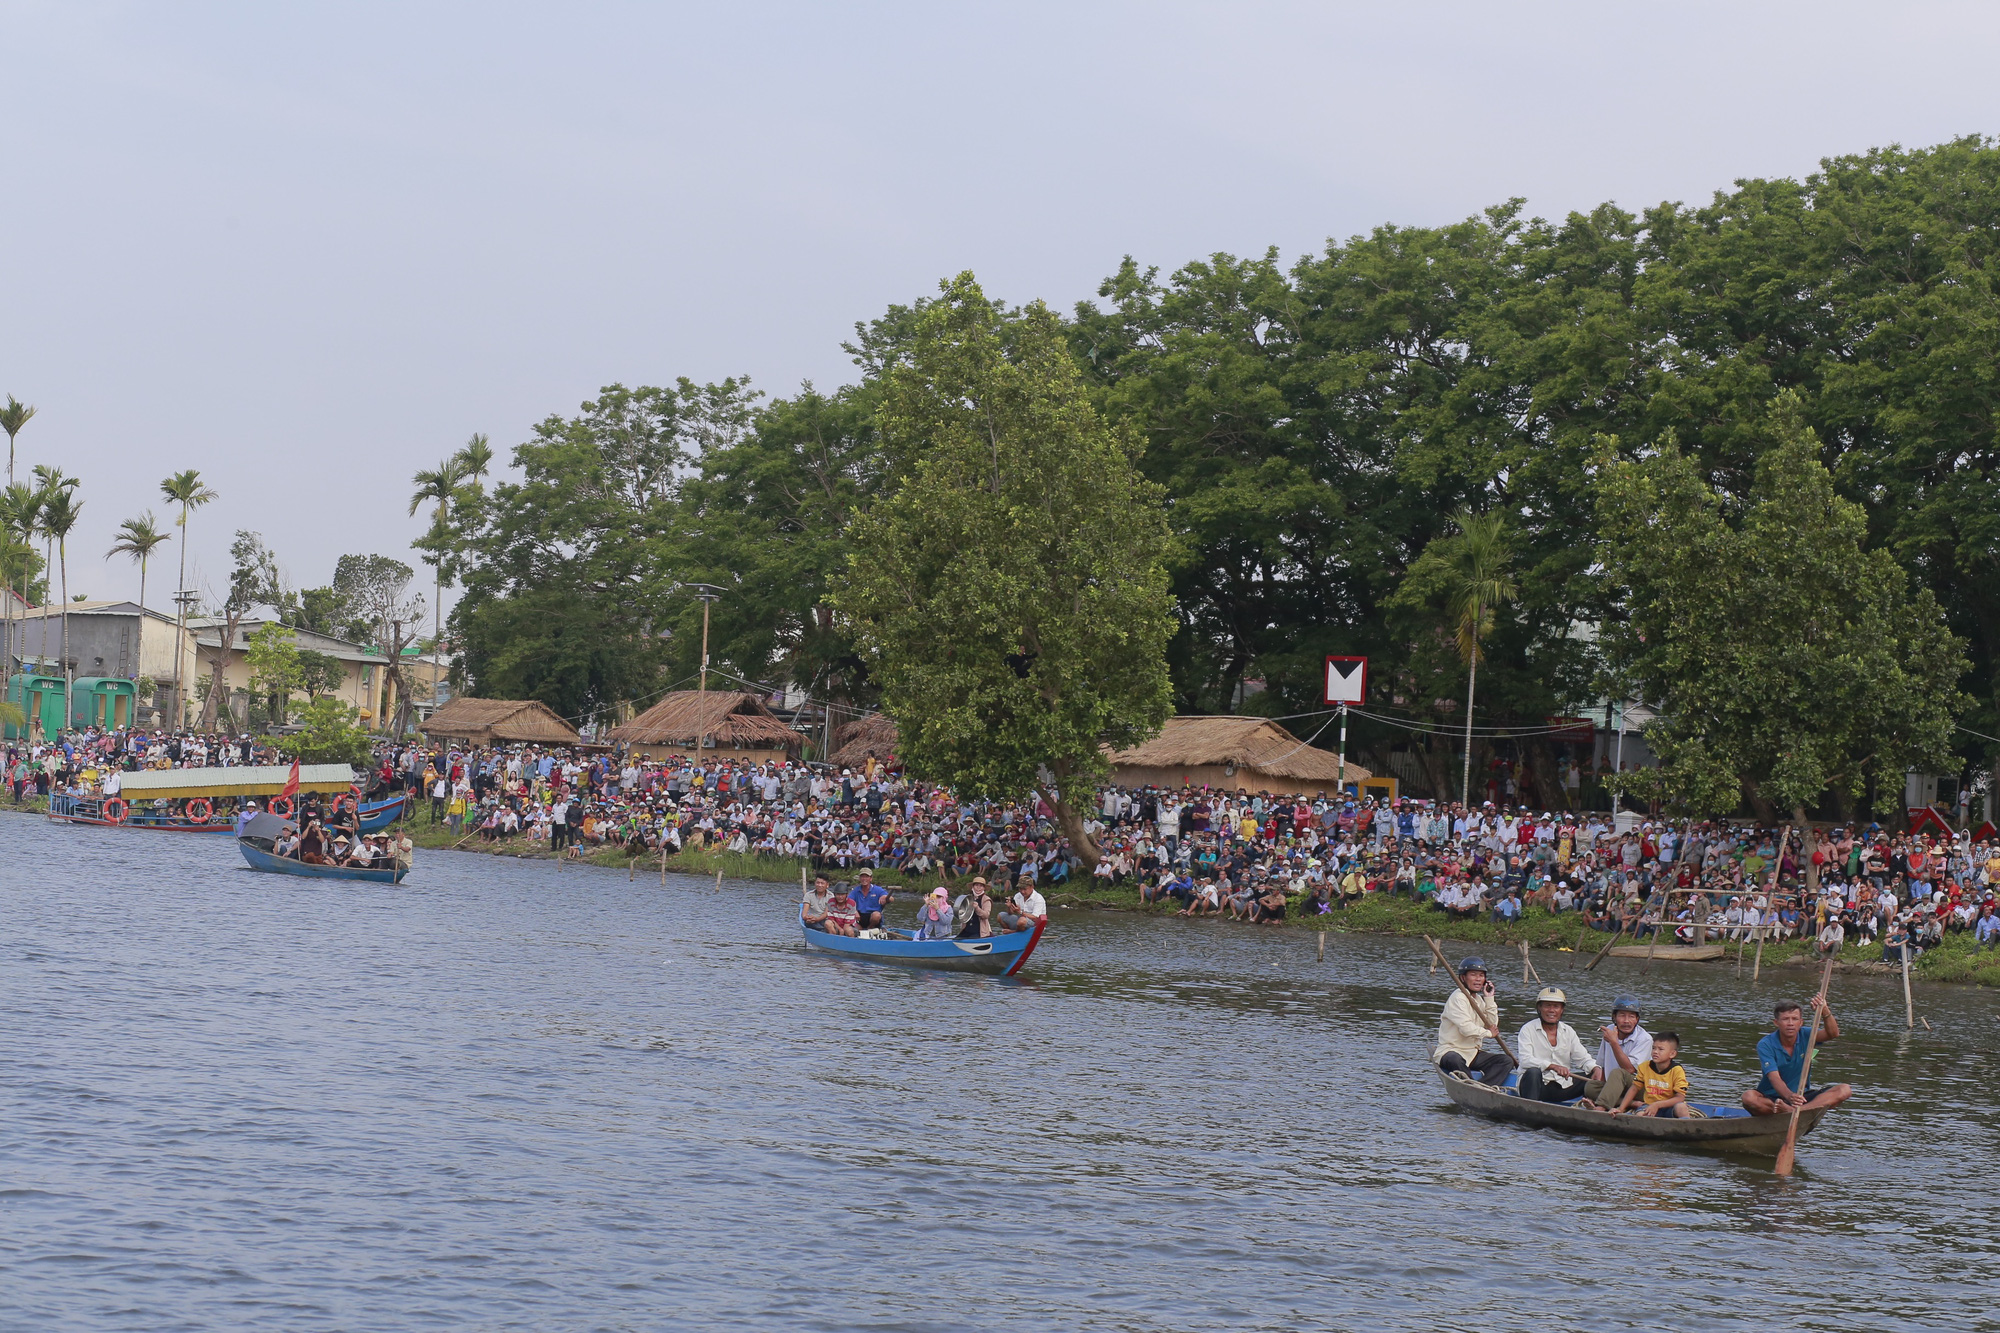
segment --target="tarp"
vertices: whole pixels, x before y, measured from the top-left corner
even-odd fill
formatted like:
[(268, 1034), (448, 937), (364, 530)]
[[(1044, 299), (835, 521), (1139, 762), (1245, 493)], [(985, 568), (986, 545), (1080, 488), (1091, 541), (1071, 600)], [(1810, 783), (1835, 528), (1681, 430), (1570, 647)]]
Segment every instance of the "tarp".
[(274, 841), (282, 834), (297, 827), (292, 821), (261, 811), (245, 821), (239, 833), (239, 837), (259, 838)]
[[(175, 799), (188, 797), (251, 796), (273, 796), (282, 793), (290, 776), (291, 765), (282, 765), (150, 770), (120, 774), (120, 795), (128, 800)], [(348, 791), (357, 781), (353, 769), (344, 764), (301, 765), (300, 792), (337, 793)]]

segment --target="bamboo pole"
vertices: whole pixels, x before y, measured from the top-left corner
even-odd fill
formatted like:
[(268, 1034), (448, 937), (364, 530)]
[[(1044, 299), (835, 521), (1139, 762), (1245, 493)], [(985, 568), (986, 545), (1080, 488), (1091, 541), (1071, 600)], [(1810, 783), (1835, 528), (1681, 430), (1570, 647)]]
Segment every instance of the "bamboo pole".
[(1907, 937), (1901, 946), (1901, 979), (1906, 1008), (1906, 1028), (1913, 1029), (1915, 1025), (1912, 990), (1911, 991), (1910, 952)]
[(1326, 935), (1324, 931), (1318, 932), (1317, 955), (1317, 961), (1323, 963), (1325, 955), (1326, 939)]

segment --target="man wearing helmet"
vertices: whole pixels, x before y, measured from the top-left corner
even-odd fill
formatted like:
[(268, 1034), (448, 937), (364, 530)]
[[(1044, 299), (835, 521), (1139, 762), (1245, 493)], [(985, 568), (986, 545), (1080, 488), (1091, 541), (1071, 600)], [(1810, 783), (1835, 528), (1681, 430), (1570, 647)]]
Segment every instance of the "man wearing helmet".
[(1602, 1078), (1600, 1069), (1569, 1024), (1562, 1021), (1567, 1005), (1566, 994), (1558, 987), (1546, 986), (1536, 995), (1537, 1018), (1524, 1025), (1516, 1040), (1522, 1070), (1516, 1093), (1524, 1099), (1563, 1103), (1583, 1095), (1582, 1078)]
[[(1498, 1040), (1498, 1004), (1483, 961), (1475, 956), (1462, 961), (1457, 970), (1465, 986), (1453, 988), (1442, 1013), (1434, 1061), (1445, 1074), (1470, 1080), (1474, 1077), (1491, 1087), (1503, 1086), (1515, 1063), (1504, 1051), (1488, 1052), (1481, 1048), (1488, 1035)], [(1478, 1000), (1468, 999), (1468, 992)]]
[(1588, 1102), (1604, 1107), (1613, 1107), (1619, 1104), (1637, 1071), (1638, 1065), (1651, 1057), (1653, 1038), (1640, 1024), (1640, 1002), (1631, 994), (1621, 994), (1613, 1001), (1613, 1024), (1599, 1029), (1600, 1042), (1595, 1056), (1603, 1077), (1586, 1082), (1584, 1094)]

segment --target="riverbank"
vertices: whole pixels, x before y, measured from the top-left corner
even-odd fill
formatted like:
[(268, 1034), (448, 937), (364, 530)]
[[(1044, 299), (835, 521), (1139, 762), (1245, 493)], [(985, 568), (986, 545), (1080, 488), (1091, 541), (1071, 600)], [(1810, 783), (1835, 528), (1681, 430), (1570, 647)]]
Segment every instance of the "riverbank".
[[(1311, 917), (1288, 917), (1283, 927), (1345, 934), (1417, 937), (1428, 935), (1494, 951), (1488, 962), (1504, 971), (1525, 942), (1531, 951), (1595, 954), (1608, 942), (1604, 932), (1582, 930), (1578, 916), (1530, 908), (1518, 922), (1502, 924), (1480, 919), (1450, 920), (1436, 909), (1404, 898), (1372, 895), (1358, 905)], [(1970, 933), (1949, 934), (1941, 947), (1927, 951), (1912, 964), (1913, 978), (1927, 982), (1953, 982), (2000, 988), (2000, 951), (1976, 952)], [(666, 859), (669, 873), (794, 884), (798, 882), (798, 862), (717, 850), (687, 851)], [(1051, 911), (1107, 911), (1174, 919), (1172, 908), (1142, 902), (1135, 886), (1043, 885)], [(443, 826), (432, 826), (420, 819), (408, 826), (417, 847), (527, 859), (554, 860), (548, 849), (519, 838), (490, 843), (476, 836), (454, 836)], [(1811, 942), (1796, 940), (1764, 947), (1762, 968), (1810, 969), (1817, 965)], [(634, 863), (615, 846), (569, 862), (657, 875), (661, 868), (659, 857), (650, 854)], [(1899, 968), (1879, 962), (1879, 950), (1850, 949), (1837, 965), (1837, 971), (1894, 974)], [(877, 882), (897, 893), (919, 893), (940, 882), (934, 875), (917, 881), (890, 868), (876, 873)], [(1746, 968), (1756, 946), (1745, 950)]]

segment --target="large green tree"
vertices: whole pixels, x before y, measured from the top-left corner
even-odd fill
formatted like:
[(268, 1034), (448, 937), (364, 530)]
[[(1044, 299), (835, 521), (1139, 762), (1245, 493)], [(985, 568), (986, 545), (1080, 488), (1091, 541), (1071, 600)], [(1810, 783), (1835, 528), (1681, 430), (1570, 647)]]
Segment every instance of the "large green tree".
[(1657, 704), (1661, 716), (1645, 733), (1661, 765), (1613, 779), (1626, 789), (1702, 814), (1729, 812), (1746, 798), (1769, 815), (1782, 813), (1802, 824), (1829, 792), (1841, 803), (1860, 797), (1871, 781), (1879, 792), (1899, 792), (1910, 768), (1935, 770), (1948, 761), (1966, 658), (1929, 590), (1915, 585), (1888, 550), (1869, 547), (1863, 507), (1839, 496), (1799, 396), (1781, 393), (1765, 422), (1770, 442), (1740, 503), (1705, 480), (1697, 463), (1670, 440), (1645, 461), (1606, 461), (1598, 506), (1604, 574), (1619, 614), (1605, 624), (1605, 647), (1637, 695)]
[(975, 795), (1046, 791), (1064, 833), (1089, 865), (1098, 855), (1082, 823), (1089, 793), (1106, 767), (1104, 748), (1130, 745), (1156, 732), (1171, 709), (1164, 648), (1175, 624), (1166, 563), (1172, 545), (1159, 490), (1137, 472), (1138, 438), (1105, 422), (1090, 402), (1058, 318), (1038, 303), (1006, 322), (968, 272), (944, 285), (942, 298), (923, 308), (908, 346), (886, 373), (878, 422), (900, 484), (856, 522), (847, 568), (834, 593), (900, 727), (899, 753), (912, 771)]

